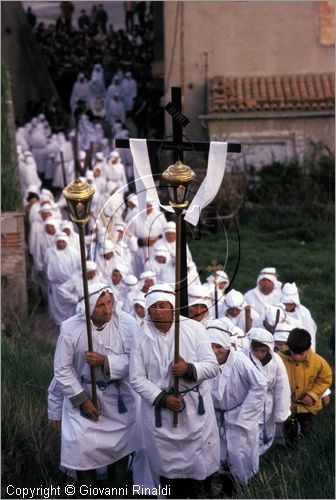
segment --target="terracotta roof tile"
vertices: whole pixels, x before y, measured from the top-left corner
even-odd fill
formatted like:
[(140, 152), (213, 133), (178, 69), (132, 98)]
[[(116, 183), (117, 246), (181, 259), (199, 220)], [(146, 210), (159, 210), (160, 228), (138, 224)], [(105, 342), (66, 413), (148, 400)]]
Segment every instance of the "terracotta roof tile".
[(333, 73), (324, 73), (322, 74), (309, 74), (263, 77), (231, 77), (215, 76), (210, 80), (209, 95), (209, 113), (224, 112), (281, 110), (312, 110), (335, 109), (335, 77)]

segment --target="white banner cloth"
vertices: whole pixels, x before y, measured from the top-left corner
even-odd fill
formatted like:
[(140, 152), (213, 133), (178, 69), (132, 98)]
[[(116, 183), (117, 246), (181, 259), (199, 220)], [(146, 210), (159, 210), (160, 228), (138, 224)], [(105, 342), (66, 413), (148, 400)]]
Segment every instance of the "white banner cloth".
[[(205, 177), (201, 185), (195, 195), (189, 207), (185, 212), (184, 220), (189, 223), (195, 226), (198, 224), (201, 210), (211, 203), (217, 194), (222, 182), (225, 170), (227, 151), (227, 142), (210, 142), (209, 154), (207, 172)], [(134, 164), (134, 175), (139, 204), (139, 211), (145, 218), (146, 201), (147, 195), (151, 197), (156, 204), (165, 210), (170, 212), (174, 212), (173, 208), (169, 205), (162, 205), (159, 199), (153, 177), (150, 163), (146, 139), (130, 139), (130, 147)]]
[(201, 185), (195, 195), (189, 207), (186, 212), (184, 219), (187, 222), (195, 226), (198, 224), (201, 210), (211, 203), (217, 194), (222, 182), (225, 170), (227, 151), (227, 142), (210, 142), (207, 172), (205, 177)]

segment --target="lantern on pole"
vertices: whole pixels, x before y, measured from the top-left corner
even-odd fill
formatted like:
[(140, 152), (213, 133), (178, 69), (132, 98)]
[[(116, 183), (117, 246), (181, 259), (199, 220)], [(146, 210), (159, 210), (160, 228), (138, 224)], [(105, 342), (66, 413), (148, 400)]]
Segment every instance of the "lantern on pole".
[[(93, 194), (94, 196), (95, 190), (87, 183), (83, 182), (79, 179), (76, 179), (62, 190), (70, 212), (70, 219), (77, 225), (79, 233), (81, 260), (83, 284), (87, 332), (88, 344), (88, 350), (93, 351), (92, 333), (89, 300), (87, 273), (85, 243), (85, 226), (88, 221), (90, 214), (90, 210)], [(95, 367), (90, 366), (90, 370), (92, 387), (92, 402), (97, 407), (97, 395), (96, 386)]]
[[(176, 221), (176, 234), (175, 287), (175, 320), (174, 353), (174, 363), (177, 363), (179, 358), (179, 342), (180, 320), (181, 294), (181, 246), (182, 244), (181, 237), (182, 215), (183, 209), (187, 207), (189, 202), (188, 199), (190, 185), (196, 176), (195, 172), (188, 166), (179, 161), (168, 167), (162, 174), (163, 179), (167, 183), (170, 199), (170, 204), (174, 209)], [(179, 379), (176, 375), (174, 378), (174, 393), (177, 397), (179, 390)], [(173, 421), (173, 425), (176, 427), (178, 423), (178, 412), (174, 412)]]

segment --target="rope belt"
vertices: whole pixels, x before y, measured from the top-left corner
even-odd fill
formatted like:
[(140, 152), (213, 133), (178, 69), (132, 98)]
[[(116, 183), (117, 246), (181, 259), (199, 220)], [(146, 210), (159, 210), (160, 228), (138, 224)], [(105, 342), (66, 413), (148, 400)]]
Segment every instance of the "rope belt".
[[(122, 414), (128, 412), (128, 410), (123, 400), (123, 398), (120, 389), (120, 381), (118, 380), (111, 380), (107, 382), (101, 381), (97, 381), (96, 384), (99, 389), (103, 392), (106, 390), (109, 385), (113, 384), (116, 386), (118, 393), (118, 413)], [(81, 376), (81, 382), (85, 383), (86, 384), (92, 384), (92, 382), (84, 377), (85, 376)]]
[(216, 419), (220, 434), (221, 437), (224, 438), (225, 432), (225, 416), (224, 414), (235, 409), (239, 407), (244, 403), (242, 402), (229, 409), (221, 409), (215, 408), (215, 411)]
[[(198, 415), (202, 415), (205, 414), (205, 410), (203, 397), (200, 392), (199, 388), (201, 384), (199, 384), (191, 388), (183, 390), (178, 392), (178, 396), (184, 396), (188, 393), (190, 392), (194, 392), (198, 393)], [(155, 427), (161, 427), (162, 425), (161, 412), (161, 406), (156, 406), (154, 407), (155, 417)], [(183, 412), (185, 408), (185, 403), (183, 399), (182, 401), (182, 408), (178, 411), (179, 413)], [(174, 394), (174, 390), (172, 388), (167, 394), (167, 395)]]

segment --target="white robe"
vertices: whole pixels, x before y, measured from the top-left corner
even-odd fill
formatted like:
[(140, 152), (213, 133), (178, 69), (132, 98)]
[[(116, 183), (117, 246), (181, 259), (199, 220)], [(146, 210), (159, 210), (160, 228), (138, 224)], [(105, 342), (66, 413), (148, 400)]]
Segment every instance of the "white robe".
[[(115, 381), (102, 390), (97, 385), (97, 394), (100, 406), (101, 415), (97, 423), (82, 416), (79, 408), (74, 407), (69, 399), (85, 391), (91, 398), (92, 388), (90, 383), (84, 382), (91, 380), (90, 373), (90, 368), (85, 359), (84, 352), (88, 350), (87, 339), (86, 322), (76, 315), (63, 322), (55, 353), (55, 377), (60, 386), (65, 397), (63, 406), (62, 421), (61, 456), (61, 465), (65, 467), (80, 470), (94, 469), (108, 465), (117, 461), (137, 449), (139, 432), (136, 423), (137, 404), (136, 398), (131, 389), (128, 378), (129, 370), (129, 354), (133, 339), (133, 334), (137, 327), (132, 316), (122, 312), (118, 315), (113, 314), (112, 318), (102, 331), (98, 331), (93, 327), (92, 331), (93, 343), (93, 350), (107, 356), (109, 368), (109, 375), (103, 375), (101, 367), (96, 367), (96, 376), (97, 382), (104, 382)], [(126, 413), (118, 413), (118, 388), (115, 382), (118, 382), (123, 401), (127, 409)]]
[(259, 471), (259, 423), (265, 400), (267, 385), (265, 378), (242, 352), (235, 352), (231, 351), (225, 363), (220, 366), (221, 372), (213, 382), (211, 390), (217, 418), (220, 435), (221, 461), (229, 465), (231, 472), (241, 483), (245, 484)]
[[(153, 239), (158, 237), (163, 234), (163, 229), (167, 222), (164, 213), (159, 211), (158, 209), (154, 209), (151, 213), (144, 218), (138, 213), (128, 224), (128, 230), (139, 239), (146, 239), (148, 238)], [(153, 244), (151, 247), (145, 246), (139, 247), (136, 257), (136, 261), (135, 266), (137, 271), (137, 275), (140, 275), (143, 271), (145, 261), (154, 253)]]
[(55, 245), (47, 251), (45, 258), (45, 270), (48, 281), (48, 304), (49, 314), (52, 320), (57, 324), (59, 324), (70, 317), (73, 313), (73, 305), (66, 298), (65, 300), (60, 292), (61, 285), (72, 275), (79, 271), (81, 263), (80, 254), (69, 245), (63, 250), (58, 250)]
[(152, 255), (145, 263), (144, 267), (144, 271), (153, 271), (156, 275), (156, 284), (163, 283), (168, 284), (175, 289), (175, 266), (169, 258), (166, 263), (161, 263), (155, 260), (155, 259)]
[(108, 107), (106, 115), (106, 121), (112, 126), (115, 121), (119, 120), (123, 123), (125, 123), (126, 117), (126, 112), (124, 103), (121, 100), (117, 101), (113, 99), (113, 100), (109, 101), (108, 103)]
[(161, 334), (150, 320), (145, 322), (144, 333), (132, 353), (130, 365), (130, 381), (136, 392), (142, 396), (142, 419), (146, 441), (146, 446), (151, 465), (157, 475), (161, 475), (168, 478), (192, 478), (201, 481), (219, 469), (219, 439), (209, 387), (206, 381), (218, 374), (218, 365), (203, 327), (199, 324), (186, 318), (182, 318), (180, 325), (180, 355), (188, 362), (194, 364), (197, 372), (197, 382), (191, 382), (180, 377), (180, 391), (199, 386), (199, 390), (203, 397), (205, 412), (202, 416), (198, 414), (198, 394), (193, 390), (184, 395), (185, 408), (178, 416), (178, 426), (173, 428), (173, 412), (166, 408), (161, 408), (162, 427), (155, 427), (155, 415), (153, 403), (163, 389), (168, 390), (172, 387), (173, 381), (171, 366), (174, 354), (174, 323), (166, 335)]
[[(69, 304), (69, 310), (71, 305), (72, 314), (69, 317), (75, 314), (77, 304), (80, 298), (82, 298), (84, 294), (83, 284), (82, 271), (79, 271), (70, 276), (70, 278), (59, 286), (58, 291), (63, 300)], [(88, 281), (88, 286), (97, 283), (101, 282), (97, 275), (92, 279)]]
[[(231, 322), (245, 332), (246, 332), (245, 315), (245, 309), (243, 308), (239, 314), (235, 317), (232, 317), (226, 314), (228, 307), (225, 305), (223, 309), (223, 315), (224, 315), (229, 318)], [(262, 326), (262, 320), (258, 313), (251, 307), (251, 314), (250, 314), (252, 321), (252, 327), (257, 327)]]
[(254, 287), (256, 288), (250, 290), (244, 294), (244, 299), (248, 305), (254, 308), (255, 311), (259, 314), (261, 318), (264, 318), (269, 307), (269, 306), (278, 304), (280, 301), (281, 291), (278, 287), (274, 287), (273, 291), (269, 295), (265, 295), (261, 293), (258, 286)]
[(303, 305), (299, 304), (300, 305), (296, 305), (295, 311), (291, 313), (286, 311), (286, 315), (289, 321), (294, 320), (300, 321), (303, 325), (302, 327), (308, 331), (311, 336), (312, 343), (311, 347), (314, 352), (316, 351), (316, 334), (317, 328), (316, 324), (311, 315), (310, 311)]
[(118, 189), (123, 188), (124, 188), (122, 192), (124, 192), (128, 190), (128, 185), (124, 165), (119, 160), (117, 163), (113, 163), (109, 160), (105, 165), (104, 172), (106, 177), (108, 181), (112, 181), (117, 183), (118, 187)]
[(266, 379), (268, 387), (263, 410), (259, 424), (259, 453), (262, 454), (273, 445), (276, 429), (276, 423), (282, 423), (290, 416), (291, 392), (286, 368), (279, 355), (271, 351), (272, 360), (264, 366), (262, 364), (251, 351), (245, 351), (245, 355), (247, 355)]
[(123, 98), (125, 105), (126, 111), (132, 111), (133, 107), (134, 101), (137, 95), (137, 85), (136, 81), (132, 78), (126, 78), (128, 77), (124, 78), (121, 84), (121, 94)]

